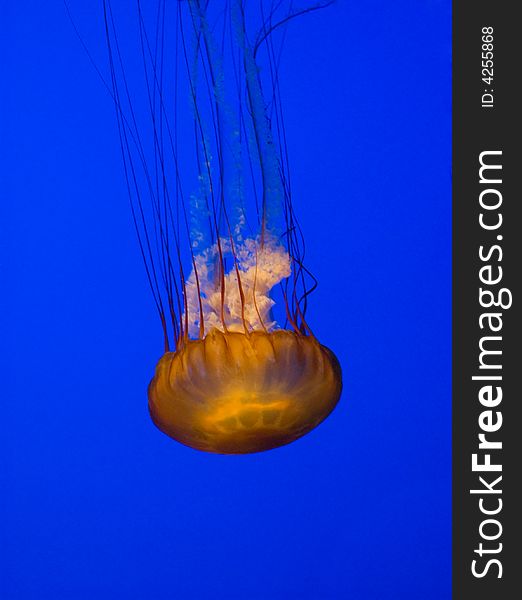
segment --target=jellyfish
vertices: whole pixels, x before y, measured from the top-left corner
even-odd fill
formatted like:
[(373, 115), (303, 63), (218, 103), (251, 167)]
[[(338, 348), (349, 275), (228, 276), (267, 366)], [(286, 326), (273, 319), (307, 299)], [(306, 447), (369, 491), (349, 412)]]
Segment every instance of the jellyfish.
[[(243, 454), (269, 450), (296, 440), (320, 424), (338, 404), (342, 387), (341, 367), (334, 353), (317, 340), (306, 318), (308, 302), (317, 282), (304, 264), (305, 242), (293, 205), (286, 134), (281, 99), (280, 69), (287, 29), (294, 20), (332, 3), (328, 2), (295, 8), (293, 0), (249, 3), (244, 0), (160, 0), (153, 10), (137, 2), (136, 29), (138, 68), (129, 69), (126, 52), (131, 52), (117, 26), (118, 19), (110, 0), (103, 1), (110, 74), (110, 89), (114, 102), (131, 211), (147, 278), (162, 327), (164, 350), (148, 389), (148, 405), (153, 424), (176, 441), (201, 451), (225, 454)], [(145, 94), (135, 94), (135, 85)]]

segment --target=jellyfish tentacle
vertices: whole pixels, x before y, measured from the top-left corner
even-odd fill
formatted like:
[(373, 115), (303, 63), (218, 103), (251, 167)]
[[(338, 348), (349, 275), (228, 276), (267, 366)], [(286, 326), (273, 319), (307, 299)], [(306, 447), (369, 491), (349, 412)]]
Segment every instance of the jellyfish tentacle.
[(333, 4), (336, 0), (329, 0), (329, 1), (315, 5), (292, 12), (282, 19), (269, 27), (267, 30), (266, 25), (266, 20), (263, 24), (263, 26), (258, 33), (253, 49), (254, 58), (256, 57), (258, 49), (266, 39), (278, 28), (286, 24), (297, 17), (322, 8), (325, 8)]
[(276, 226), (275, 214), (282, 197), (282, 185), (277, 157), (268, 121), (261, 84), (258, 73), (258, 67), (250, 45), (247, 39), (244, 8), (241, 0), (232, 0), (232, 10), (235, 16), (236, 34), (243, 53), (243, 63), (249, 107), (256, 141), (262, 181), (262, 198), (261, 245), (264, 245), (269, 225), (274, 231)]
[[(120, 145), (123, 160), (125, 177), (132, 217), (138, 240), (140, 251), (145, 267), (147, 279), (153, 295), (154, 302), (159, 313), (163, 331), (165, 348), (169, 347), (165, 313), (154, 261), (146, 219), (144, 213), (140, 190), (133, 162), (129, 136), (135, 145), (139, 157), (146, 176), (148, 172), (138, 129), (125, 74), (111, 6), (109, 0), (104, 0), (103, 5), (104, 27), (109, 59), (110, 80), (112, 87), (112, 97), (115, 105)], [(130, 124), (124, 114), (119, 89), (117, 84), (116, 65), (116, 59), (119, 65), (126, 99), (130, 110), (131, 118)], [(133, 193), (136, 197), (136, 205), (134, 198)]]
[(261, 315), (258, 304), (256, 296), (256, 291), (258, 272), (258, 249), (256, 245), (254, 249), (255, 255), (255, 268), (252, 295), (254, 307), (263, 331), (268, 334), (268, 331), (265, 325), (264, 320)]
[[(214, 45), (205, 14), (205, 9), (198, 0), (193, 0), (188, 3), (193, 8), (192, 15), (199, 20), (206, 53), (206, 57), (213, 91), (214, 91), (214, 100), (213, 104), (216, 116), (214, 124), (215, 128), (216, 143), (218, 148), (218, 161), (220, 184), (220, 216), (222, 216), (225, 222), (231, 247), (241, 305), (242, 322), (245, 333), (247, 333), (248, 329), (245, 318), (245, 299), (238, 262), (232, 230), (224, 196), (225, 166), (222, 151), (222, 110), (220, 104), (223, 100), (220, 95), (217, 82), (223, 78), (222, 73), (216, 73), (219, 68), (216, 64), (210, 48)], [(222, 282), (222, 303), (224, 303), (225, 292), (223, 279)]]
[(218, 275), (220, 283), (221, 305), (221, 319), (222, 325), (225, 331), (227, 330), (224, 311), (225, 303), (225, 270), (223, 256), (223, 251), (219, 234), (219, 229), (215, 198), (214, 193), (214, 187), (212, 184), (212, 175), (210, 169), (210, 158), (203, 129), (203, 125), (201, 116), (196, 98), (196, 91), (192, 77), (190, 75), (190, 67), (188, 62), (187, 49), (184, 37), (183, 28), (182, 31), (183, 45), (185, 62), (188, 74), (191, 96), (196, 119), (197, 133), (204, 155), (204, 161), (206, 174), (210, 185), (210, 192), (212, 209), (211, 214), (212, 224), (216, 233), (216, 241), (218, 249), (219, 262), (218, 265)]
[[(180, 310), (180, 295), (172, 262), (170, 252), (168, 216), (172, 216), (172, 210), (166, 176), (162, 134), (158, 135), (158, 129), (156, 111), (156, 93), (158, 94), (160, 107), (160, 116), (159, 120), (161, 132), (164, 121), (167, 127), (167, 133), (170, 134), (170, 130), (168, 120), (164, 112), (163, 89), (157, 71), (157, 49), (153, 55), (143, 17), (140, 0), (138, 0), (139, 29), (147, 92), (153, 132), (154, 153), (157, 188), (159, 187), (158, 163), (161, 174), (164, 214), (162, 214), (160, 202), (151, 193), (153, 210), (156, 217), (153, 224), (159, 228), (161, 256), (168, 301), (174, 333), (175, 345), (177, 346), (179, 340), (186, 336), (187, 328), (183, 322), (178, 323), (173, 309), (172, 290), (173, 284), (178, 304)], [(186, 296), (185, 278), (181, 256), (179, 234), (176, 227), (171, 227), (181, 276), (182, 297)], [(153, 79), (153, 84), (150, 83), (146, 58), (148, 53), (150, 59)], [(177, 173), (179, 170), (177, 152), (173, 152), (173, 157)], [(157, 20), (160, 19), (160, 4), (158, 8)], [(159, 197), (159, 189), (155, 193)], [(181, 309), (178, 314), (182, 314)]]

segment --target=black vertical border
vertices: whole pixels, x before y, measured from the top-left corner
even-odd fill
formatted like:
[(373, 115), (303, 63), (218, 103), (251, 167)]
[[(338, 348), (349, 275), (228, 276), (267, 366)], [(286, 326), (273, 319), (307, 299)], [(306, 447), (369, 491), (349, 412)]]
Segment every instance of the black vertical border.
[[(453, 5), (453, 598), (460, 600), (510, 600), (522, 594), (522, 539), (520, 535), (520, 515), (522, 511), (522, 426), (520, 406), (522, 402), (522, 352), (520, 318), (520, 281), (522, 277), (522, 144), (521, 127), (522, 97), (522, 22), (514, 15), (520, 8), (517, 2), (505, 0), (454, 0)], [(495, 266), (502, 265), (503, 279), (497, 288), (508, 287), (513, 295), (513, 306), (503, 311), (502, 348), (502, 377), (503, 401), (495, 410), (502, 410), (503, 426), (495, 437), (503, 442), (503, 449), (491, 452), (493, 462), (500, 460), (502, 467), (502, 494), (488, 497), (502, 498), (503, 510), (496, 517), (502, 524), (502, 535), (494, 542), (481, 539), (479, 529), (481, 522), (488, 517), (479, 511), (479, 495), (470, 494), (470, 490), (479, 487), (478, 473), (472, 471), (472, 454), (478, 452), (479, 414), (486, 409), (478, 402), (478, 391), (483, 384), (472, 380), (473, 375), (485, 374), (479, 370), (479, 340), (484, 333), (479, 329), (479, 315), (485, 311), (479, 304), (479, 269), (487, 263), (479, 259), (479, 247), (495, 245), (498, 233), (502, 235), (502, 262), (491, 261)], [(479, 224), (479, 195), (484, 186), (479, 183), (479, 154), (487, 150), (502, 150), (502, 184), (496, 187), (502, 192), (502, 228), (494, 232), (484, 231)], [(482, 80), (482, 28), (489, 26), (494, 29), (494, 83), (489, 87)], [(502, 562), (502, 578), (497, 578), (499, 567), (492, 565), (484, 577), (476, 579), (471, 570), (472, 560), (479, 559), (478, 570), (483, 570), (488, 556), (479, 557), (475, 552), (481, 542), (488, 548), (502, 542), (502, 552), (489, 556)], [(481, 97), (487, 87), (494, 89), (494, 108), (482, 108)]]

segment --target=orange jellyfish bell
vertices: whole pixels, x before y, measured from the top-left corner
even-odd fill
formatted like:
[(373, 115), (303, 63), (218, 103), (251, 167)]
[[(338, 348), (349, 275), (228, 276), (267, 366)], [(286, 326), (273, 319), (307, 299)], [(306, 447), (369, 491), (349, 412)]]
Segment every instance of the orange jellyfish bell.
[[(131, 92), (137, 69), (124, 70), (123, 49), (110, 1), (103, 0), (111, 79), (133, 220), (148, 279), (163, 329), (165, 352), (158, 364), (148, 392), (149, 413), (157, 427), (171, 438), (196, 449), (215, 453), (238, 454), (262, 451), (290, 443), (316, 427), (333, 410), (341, 394), (341, 368), (334, 354), (318, 342), (305, 318), (309, 297), (317, 282), (304, 265), (304, 237), (294, 212), (279, 83), (280, 49), (287, 25), (296, 17), (326, 5), (321, 3), (296, 11), (291, 0), (275, 3), (261, 0), (259, 6), (239, 0), (227, 2), (192, 0), (171, 4), (159, 2), (155, 10), (138, 2), (138, 31), (146, 85), (145, 105), (150, 113), (148, 128), (143, 126)], [(254, 14), (245, 15), (247, 6)]]
[(155, 375), (149, 387), (149, 406), (151, 417), (160, 430), (183, 444), (205, 451), (229, 454), (251, 453), (271, 449), (291, 442), (307, 433), (325, 419), (338, 402), (341, 391), (341, 370), (335, 355), (312, 336), (305, 336), (286, 330), (279, 330), (269, 333), (258, 331), (248, 334), (237, 332), (224, 333), (214, 328), (203, 340), (190, 341), (178, 351), (164, 354), (157, 366)]

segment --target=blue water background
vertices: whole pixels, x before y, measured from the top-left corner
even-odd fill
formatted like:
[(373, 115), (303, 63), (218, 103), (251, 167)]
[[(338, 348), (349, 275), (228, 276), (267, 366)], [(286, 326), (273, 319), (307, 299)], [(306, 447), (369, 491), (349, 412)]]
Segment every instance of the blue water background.
[[(344, 369), (345, 389), (337, 411), (314, 432), (290, 446), (254, 456), (226, 457), (195, 453), (156, 431), (147, 414), (146, 387), (162, 349), (161, 332), (141, 264), (126, 197), (113, 105), (79, 44), (60, 2), (3, 2), (2, 67), (1, 243), (2, 247), (1, 346), (2, 384), (0, 498), (0, 596), (8, 600), (159, 599), (194, 600), (438, 600), (450, 598), (451, 506), (450, 304), (451, 14), (448, 0), (343, 2), (297, 21), (289, 30), (281, 73), (295, 204), (307, 241), (307, 263), (319, 280), (308, 317), (319, 339), (335, 351)], [(72, 2), (76, 19), (97, 60), (104, 60), (97, 3)]]

